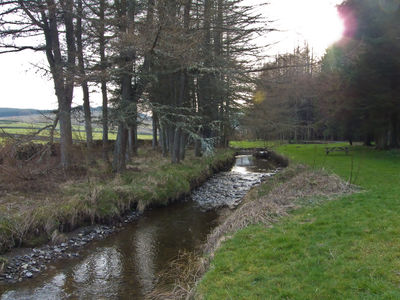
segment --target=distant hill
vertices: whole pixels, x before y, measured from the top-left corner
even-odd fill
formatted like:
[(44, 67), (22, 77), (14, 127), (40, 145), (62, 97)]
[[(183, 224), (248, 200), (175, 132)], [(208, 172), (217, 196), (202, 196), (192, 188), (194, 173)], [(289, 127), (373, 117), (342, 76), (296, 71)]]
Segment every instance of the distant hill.
[[(54, 110), (23, 109), (14, 108), (0, 108), (0, 122), (14, 123), (18, 122), (25, 123), (47, 123), (52, 122), (55, 116)], [(100, 126), (99, 119), (101, 118), (102, 110), (102, 106), (96, 107), (91, 107), (92, 116), (92, 120), (95, 127)], [(72, 125), (82, 125), (84, 121), (83, 115), (82, 106), (78, 106), (73, 108), (81, 113), (77, 114), (72, 115)], [(140, 125), (141, 128), (151, 127), (152, 119), (148, 114), (142, 113), (138, 113), (141, 124)]]
[(0, 108), (0, 117), (12, 117), (25, 116), (41, 114), (48, 113), (52, 111), (50, 110), (46, 110), (28, 109), (8, 108)]

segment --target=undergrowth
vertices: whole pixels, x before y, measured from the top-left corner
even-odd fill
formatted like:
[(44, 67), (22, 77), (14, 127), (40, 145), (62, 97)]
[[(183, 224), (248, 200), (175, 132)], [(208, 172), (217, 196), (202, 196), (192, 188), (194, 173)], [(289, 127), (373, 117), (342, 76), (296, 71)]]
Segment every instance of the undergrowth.
[(33, 242), (43, 243), (43, 239), (49, 240), (55, 231), (63, 232), (71, 230), (78, 226), (98, 222), (108, 223), (118, 219), (127, 211), (133, 209), (143, 210), (150, 206), (165, 205), (180, 198), (189, 193), (191, 189), (203, 182), (216, 171), (231, 165), (234, 157), (234, 151), (228, 150), (218, 150), (214, 156), (198, 158), (189, 152), (185, 161), (179, 164), (173, 165), (159, 153), (146, 148), (140, 148), (138, 156), (132, 158), (127, 167), (127, 172), (113, 176), (106, 167), (99, 162), (89, 165), (85, 171), (84, 175), (65, 177), (64, 181), (58, 181), (56, 185), (52, 183), (53, 189), (41, 189), (37, 192), (25, 192), (21, 190), (13, 192), (9, 190), (0, 194), (0, 250), (4, 251), (15, 246), (35, 244)]

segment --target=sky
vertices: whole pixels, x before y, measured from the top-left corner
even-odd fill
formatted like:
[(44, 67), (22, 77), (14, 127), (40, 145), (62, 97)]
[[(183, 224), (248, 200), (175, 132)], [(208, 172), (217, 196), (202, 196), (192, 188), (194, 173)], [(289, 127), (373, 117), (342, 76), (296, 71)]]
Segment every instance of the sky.
[[(260, 11), (267, 20), (274, 20), (272, 27), (280, 30), (279, 31), (259, 37), (259, 43), (272, 45), (266, 49), (268, 55), (272, 56), (292, 51), (295, 47), (304, 45), (304, 41), (307, 41), (316, 56), (322, 56), (326, 48), (335, 41), (339, 39), (343, 30), (343, 25), (337, 14), (336, 5), (342, 2), (341, 0), (268, 0), (269, 4), (262, 7)], [(0, 107), (51, 109), (57, 108), (57, 103), (51, 78), (44, 76), (42, 68), (46, 65), (44, 53), (25, 52), (0, 55)], [(80, 89), (76, 88), (73, 105), (80, 105), (82, 100)], [(100, 95), (92, 95), (92, 106), (98, 106), (101, 102)], [(255, 0), (245, 0), (250, 4), (259, 4), (265, 1)]]
[[(272, 27), (276, 28), (280, 31), (268, 34), (263, 38), (268, 42), (277, 43), (268, 50), (268, 54), (285, 53), (292, 50), (298, 46), (303, 46), (306, 40), (317, 56), (321, 56), (325, 53), (325, 49), (342, 36), (343, 30), (343, 23), (338, 14), (336, 7), (343, 0), (270, 0), (268, 5), (263, 9), (263, 15), (269, 20), (273, 20)], [(248, 0), (256, 3), (260, 0)]]

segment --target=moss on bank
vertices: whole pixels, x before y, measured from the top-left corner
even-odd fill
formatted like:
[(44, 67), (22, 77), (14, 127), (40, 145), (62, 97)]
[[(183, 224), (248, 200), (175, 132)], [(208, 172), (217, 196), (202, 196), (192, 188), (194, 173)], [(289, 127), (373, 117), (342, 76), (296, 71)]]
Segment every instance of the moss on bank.
[(166, 205), (170, 202), (179, 199), (203, 182), (215, 172), (228, 168), (233, 164), (235, 152), (231, 150), (218, 150), (213, 156), (198, 158), (189, 152), (183, 163), (174, 165), (164, 158), (160, 154), (149, 149), (141, 149), (138, 156), (133, 159), (127, 167), (127, 171), (122, 174), (111, 177), (101, 168), (97, 166), (90, 170), (85, 179), (67, 181), (52, 193), (39, 193), (30, 195), (14, 194), (3, 195), (0, 207), (0, 247), (3, 252), (12, 247), (27, 244), (32, 245), (49, 240), (55, 231), (69, 231), (79, 226), (96, 222), (103, 222), (108, 223), (119, 219), (121, 215), (132, 209), (144, 210), (150, 206)]

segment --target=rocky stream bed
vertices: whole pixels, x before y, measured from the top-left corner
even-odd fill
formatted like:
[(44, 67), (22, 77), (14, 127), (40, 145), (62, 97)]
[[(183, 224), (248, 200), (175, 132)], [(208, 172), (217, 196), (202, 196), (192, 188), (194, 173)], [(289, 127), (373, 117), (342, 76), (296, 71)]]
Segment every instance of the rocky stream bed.
[[(94, 285), (101, 279), (101, 286), (107, 286), (108, 297), (117, 299), (128, 295), (139, 299), (150, 289), (158, 271), (162, 270), (168, 262), (182, 250), (191, 251), (200, 245), (206, 236), (216, 225), (218, 207), (228, 207), (232, 209), (238, 205), (245, 194), (254, 186), (279, 171), (271, 162), (265, 159), (257, 159), (250, 155), (239, 155), (231, 171), (216, 174), (200, 187), (193, 191), (191, 196), (179, 203), (145, 212), (142, 216), (137, 212), (133, 212), (125, 217), (122, 222), (113, 226), (97, 225), (81, 228), (67, 235), (67, 239), (62, 243), (34, 248), (17, 249), (6, 256), (8, 262), (0, 276), (0, 291), (1, 299), (30, 299), (28, 295), (40, 297), (49, 292), (47, 288), (54, 279), (54, 273), (67, 279), (55, 290), (66, 297), (86, 297), (103, 296)], [(77, 279), (76, 270), (84, 266), (88, 270), (98, 263), (99, 256), (106, 263), (115, 266), (115, 278), (95, 268), (89, 274), (100, 272), (93, 278), (89, 276), (86, 280)], [(110, 249), (116, 253), (113, 257), (104, 256), (103, 253), (109, 253)], [(129, 286), (121, 286), (121, 282), (129, 282)]]
[(73, 232), (69, 233), (66, 241), (61, 243), (52, 245), (48, 244), (41, 247), (18, 249), (7, 255), (6, 258), (8, 261), (2, 273), (0, 273), (0, 280), (8, 284), (13, 283), (20, 282), (25, 279), (31, 278), (37, 275), (41, 272), (47, 270), (47, 264), (58, 259), (66, 259), (80, 257), (80, 249), (89, 243), (94, 240), (100, 240), (119, 230), (123, 230), (123, 225), (131, 222), (138, 218), (140, 214), (137, 212), (132, 212), (124, 218), (122, 222), (112, 226), (102, 225), (95, 225), (81, 228)]

